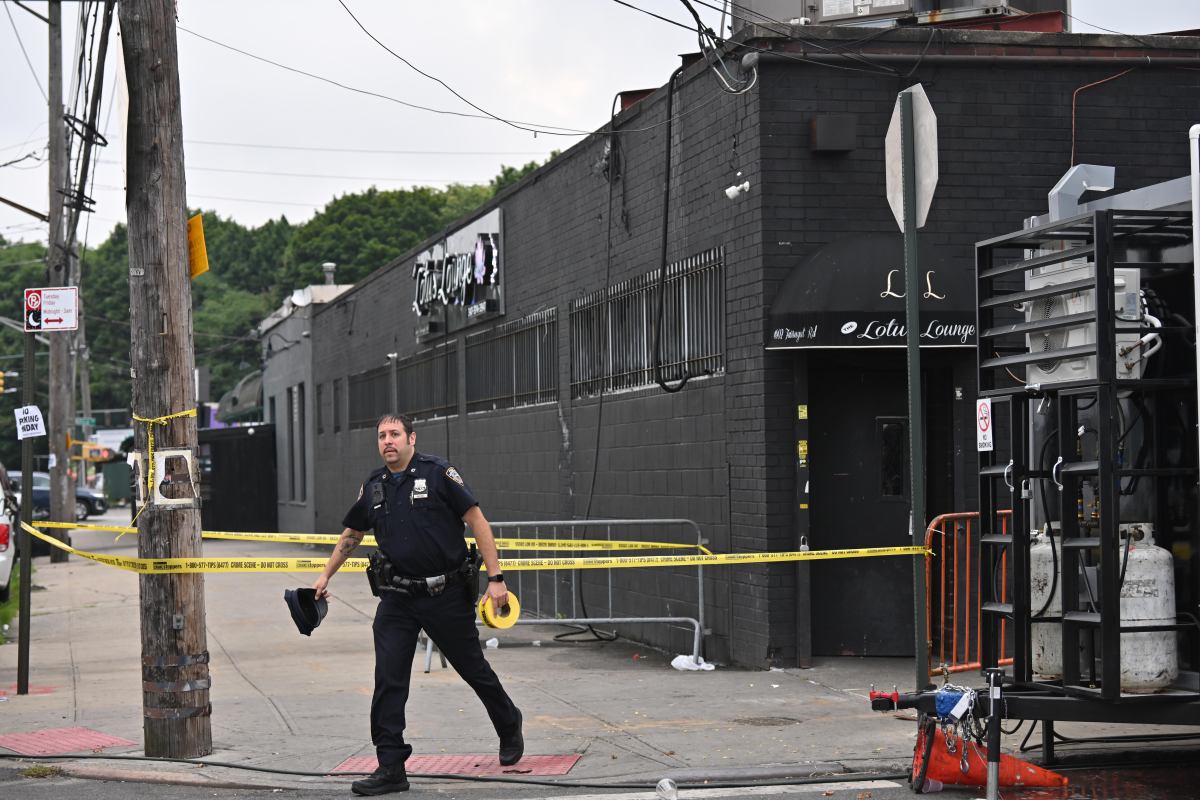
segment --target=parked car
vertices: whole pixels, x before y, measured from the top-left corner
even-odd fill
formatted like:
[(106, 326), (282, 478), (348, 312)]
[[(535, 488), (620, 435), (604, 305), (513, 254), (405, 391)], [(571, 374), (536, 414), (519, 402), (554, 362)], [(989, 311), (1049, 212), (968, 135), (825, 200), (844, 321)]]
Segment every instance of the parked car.
[[(83, 486), (76, 486), (75, 520), (84, 520), (91, 516), (103, 514), (109, 508), (103, 495)], [(48, 518), (50, 511), (50, 477), (48, 473), (35, 471), (33, 474), (32, 515), (35, 520)], [(20, 473), (9, 473), (15, 491), (21, 491), (21, 481), (22, 477)]]
[(0, 603), (6, 602), (10, 599), (13, 568), (17, 558), (15, 526), (3, 503), (0, 501)]

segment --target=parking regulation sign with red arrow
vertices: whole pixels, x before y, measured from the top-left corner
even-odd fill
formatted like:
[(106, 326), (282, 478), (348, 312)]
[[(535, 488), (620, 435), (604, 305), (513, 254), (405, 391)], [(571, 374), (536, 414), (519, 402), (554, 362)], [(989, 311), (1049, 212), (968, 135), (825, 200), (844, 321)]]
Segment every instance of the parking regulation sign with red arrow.
[(25, 288), (24, 297), (24, 331), (29, 332), (64, 331), (76, 330), (78, 326), (78, 287)]

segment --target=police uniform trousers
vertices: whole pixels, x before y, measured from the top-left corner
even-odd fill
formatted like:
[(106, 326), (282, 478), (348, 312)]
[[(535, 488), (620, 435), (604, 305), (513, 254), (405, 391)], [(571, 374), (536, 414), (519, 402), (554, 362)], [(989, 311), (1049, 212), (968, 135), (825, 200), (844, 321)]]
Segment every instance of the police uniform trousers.
[(375, 686), (371, 708), (371, 733), (380, 766), (400, 765), (412, 754), (412, 747), (404, 741), (403, 734), (406, 726), (405, 707), (408, 699), (412, 667), (419, 631), (423, 629), (457, 672), (475, 692), (483, 703), (498, 735), (502, 736), (512, 731), (519, 722), (519, 713), (483, 654), (475, 622), (475, 609), (463, 585), (456, 583), (437, 596), (421, 595), (402, 597), (388, 593), (381, 598), (373, 623), (375, 651)]

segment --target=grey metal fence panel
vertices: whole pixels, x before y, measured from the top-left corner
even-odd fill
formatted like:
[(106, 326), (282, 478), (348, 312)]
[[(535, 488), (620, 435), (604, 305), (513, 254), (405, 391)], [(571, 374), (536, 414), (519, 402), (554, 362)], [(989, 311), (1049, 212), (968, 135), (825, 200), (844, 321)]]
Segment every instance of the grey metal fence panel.
[[(650, 624), (668, 625), (670, 647), (690, 651), (694, 659), (702, 656), (705, 627), (704, 567), (647, 567), (595, 570), (520, 570), (512, 572), (508, 584), (521, 600), (522, 618), (517, 624), (615, 624), (627, 632), (635, 626)], [(652, 551), (677, 554), (696, 551), (696, 545), (706, 544), (698, 524), (688, 519), (617, 519), (609, 520), (491, 522), (496, 538), (626, 541), (678, 542), (680, 549)], [(601, 555), (597, 550), (555, 550), (552, 555), (565, 557)], [(534, 552), (504, 550), (501, 559), (534, 556)], [(646, 614), (647, 608), (660, 609), (662, 613)], [(616, 555), (648, 552), (627, 550)], [(551, 555), (545, 551), (536, 551), (537, 556)]]

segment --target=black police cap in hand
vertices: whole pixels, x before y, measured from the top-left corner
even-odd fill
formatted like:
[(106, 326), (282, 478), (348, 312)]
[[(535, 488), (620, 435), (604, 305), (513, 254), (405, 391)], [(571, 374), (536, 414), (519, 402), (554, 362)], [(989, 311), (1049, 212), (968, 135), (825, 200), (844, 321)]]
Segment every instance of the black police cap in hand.
[(284, 597), (294, 621), (300, 633), (307, 636), (316, 628), (327, 614), (328, 606), (325, 598), (317, 598), (315, 590), (311, 588), (300, 588), (293, 590), (285, 590)]

